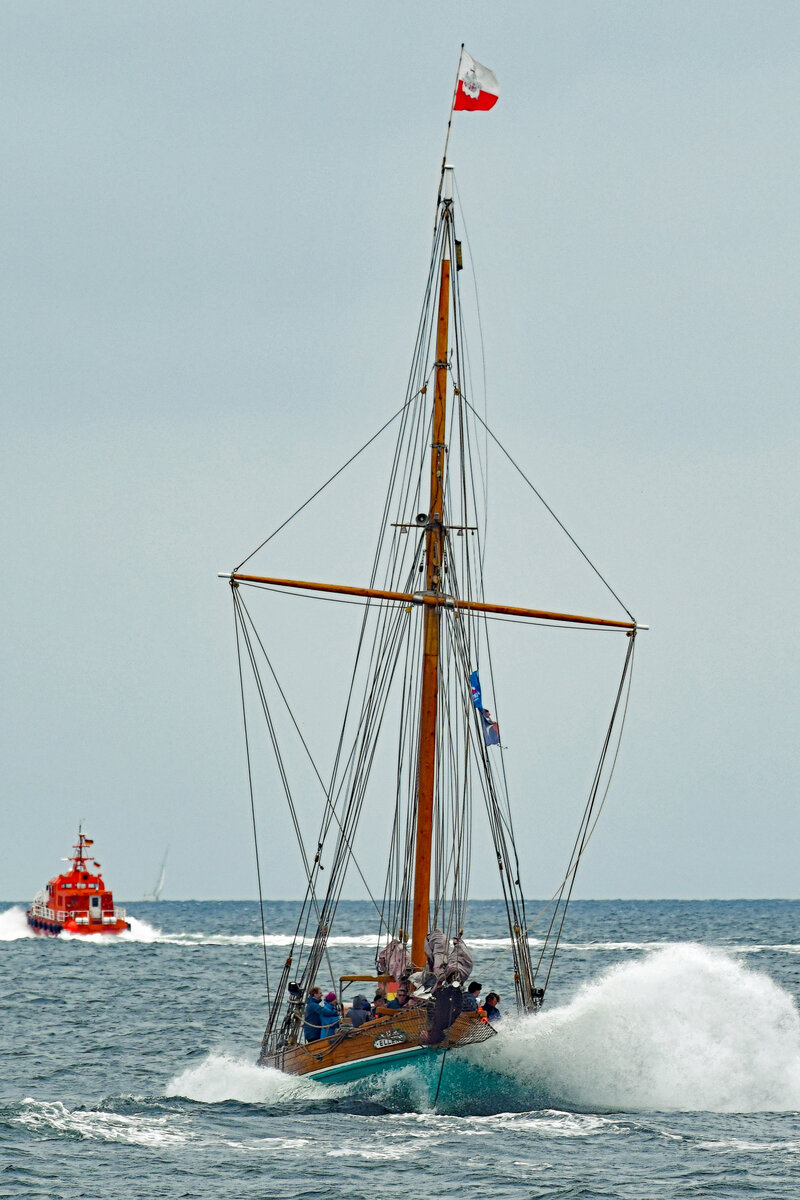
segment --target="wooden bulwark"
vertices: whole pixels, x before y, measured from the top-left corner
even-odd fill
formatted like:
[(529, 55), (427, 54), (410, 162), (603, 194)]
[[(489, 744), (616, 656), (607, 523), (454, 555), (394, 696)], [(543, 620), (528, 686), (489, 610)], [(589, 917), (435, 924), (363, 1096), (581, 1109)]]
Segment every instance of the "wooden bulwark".
[(274, 1068), (293, 1075), (304, 1075), (372, 1060), (378, 1064), (381, 1057), (416, 1052), (422, 1049), (453, 1048), (494, 1037), (495, 1030), (475, 1013), (461, 1013), (447, 1032), (445, 1041), (438, 1047), (427, 1046), (428, 1019), (426, 1010), (422, 1007), (396, 1011), (393, 1015), (366, 1022), (356, 1030), (346, 1026), (333, 1036), (289, 1047), (273, 1055), (263, 1055), (259, 1061), (262, 1066)]

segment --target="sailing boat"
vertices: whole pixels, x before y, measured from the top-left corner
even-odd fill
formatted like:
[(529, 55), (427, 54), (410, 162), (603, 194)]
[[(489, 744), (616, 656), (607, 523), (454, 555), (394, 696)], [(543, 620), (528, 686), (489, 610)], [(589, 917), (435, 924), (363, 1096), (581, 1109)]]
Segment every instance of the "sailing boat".
[[(486, 530), (478, 458), (491, 432), (471, 399), (461, 292), (462, 247), (457, 232), (453, 172), (444, 152), (429, 273), (404, 404), (379, 432), (396, 431), (372, 564), (362, 580), (317, 582), (243, 570), (288, 521), (228, 573), (233, 600), (254, 834), (256, 830), (255, 723), (260, 720), (297, 836), (305, 888), (293, 942), (274, 990), (267, 974), (268, 1018), (259, 1059), (261, 1065), (320, 1080), (345, 1081), (415, 1063), (437, 1063), (472, 1046), (474, 1055), (496, 1035), (494, 1026), (467, 1005), (465, 988), (474, 965), (469, 943), (470, 852), (473, 810), (485, 809), (506, 912), (518, 1013), (535, 1013), (544, 999), (578, 865), (602, 807), (629, 693), (637, 623), (628, 611), (612, 619), (506, 604), (488, 593), (484, 576)], [(548, 911), (548, 927), (533, 957), (522, 870), (514, 840), (510, 783), (497, 721), (484, 703), (481, 670), (495, 697), (489, 633), (497, 620), (619, 634), (622, 665), (607, 732), (567, 868)], [(359, 606), (350, 673), (344, 683), (334, 758), (325, 774), (314, 756), (313, 730), (301, 726), (290, 695), (297, 680), (280, 681), (273, 658), (283, 638), (274, 606), (288, 596), (342, 601)], [(334, 968), (331, 941), (346, 880), (355, 869), (368, 889), (376, 910), (375, 967), (368, 973), (353, 971), (352, 960)], [(316, 827), (304, 831), (282, 730), (288, 730), (312, 767), (320, 800)], [(382, 893), (376, 894), (357, 841), (371, 811), (384, 819), (385, 855), (369, 840), (369, 863), (379, 864)], [(481, 109), (481, 85), (490, 73), (462, 55), (457, 87)], [(346, 1016), (348, 994), (375, 989), (378, 1001), (361, 1024)], [(331, 980), (327, 1003), (334, 1019), (316, 1022), (314, 1000), (323, 974)], [(254, 614), (259, 602), (268, 606), (263, 621)], [(256, 837), (256, 858), (261, 894), (259, 849)]]
[(143, 896), (143, 901), (148, 902), (156, 902), (160, 901), (164, 886), (166, 877), (166, 865), (169, 847), (167, 847), (161, 865), (157, 881), (151, 892)]

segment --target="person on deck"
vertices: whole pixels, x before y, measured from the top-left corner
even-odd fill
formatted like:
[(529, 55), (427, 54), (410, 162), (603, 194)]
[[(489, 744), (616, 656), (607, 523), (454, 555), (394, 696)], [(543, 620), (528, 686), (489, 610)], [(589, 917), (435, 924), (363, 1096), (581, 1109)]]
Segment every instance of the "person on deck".
[(309, 994), (304, 1013), (304, 1030), (305, 1042), (316, 1041), (321, 1036), (323, 1007), (321, 987), (314, 987)]
[(351, 1023), (354, 1028), (358, 1028), (364, 1023), (370, 1019), (372, 1015), (370, 1005), (367, 999), (364, 995), (358, 995), (354, 998), (352, 1006), (346, 1014)]
[(321, 1007), (321, 1021), (322, 1027), (319, 1035), (321, 1039), (332, 1036), (338, 1031), (339, 1025), (339, 1012), (336, 1003), (336, 994), (330, 991), (325, 997), (324, 1002)]
[(422, 1043), (432, 1045), (438, 1045), (443, 1041), (446, 1031), (455, 1021), (461, 1012), (463, 1001), (470, 993), (463, 993), (457, 976), (451, 974), (440, 984), (435, 993), (435, 1001), (434, 1008), (428, 1031), (419, 1038)]
[(395, 998), (388, 1003), (385, 1007), (392, 1009), (402, 1009), (407, 1007), (409, 998), (408, 988), (404, 985), (400, 983)]
[(483, 986), (478, 982), (473, 980), (469, 985), (467, 991), (464, 995), (462, 1001), (461, 1011), (468, 1012), (480, 1012), (480, 1007), (478, 999)]
[(494, 992), (489, 992), (485, 999), (485, 1011), (487, 1019), (492, 1024), (497, 1022), (502, 1018), (498, 1006), (500, 1002), (500, 998), (498, 994)]

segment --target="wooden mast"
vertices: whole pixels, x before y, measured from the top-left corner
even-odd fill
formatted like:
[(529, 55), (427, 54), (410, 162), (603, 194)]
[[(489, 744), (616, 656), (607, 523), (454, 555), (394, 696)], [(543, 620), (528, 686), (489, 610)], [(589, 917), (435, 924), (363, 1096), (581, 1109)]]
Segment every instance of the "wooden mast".
[[(423, 654), (420, 714), (415, 857), (411, 957), (415, 970), (425, 966), (425, 940), (428, 932), (433, 826), (433, 813), (436, 782), (436, 738), (438, 699), (440, 609), (436, 602), (425, 606), (423, 632)], [(436, 351), (434, 400), (432, 427), (430, 499), (425, 542), (426, 594), (434, 598), (441, 593), (444, 549), (444, 491), (448, 334), (450, 295), (450, 269), (449, 246), (452, 197), (450, 168), (445, 168), (442, 220), (443, 225)]]

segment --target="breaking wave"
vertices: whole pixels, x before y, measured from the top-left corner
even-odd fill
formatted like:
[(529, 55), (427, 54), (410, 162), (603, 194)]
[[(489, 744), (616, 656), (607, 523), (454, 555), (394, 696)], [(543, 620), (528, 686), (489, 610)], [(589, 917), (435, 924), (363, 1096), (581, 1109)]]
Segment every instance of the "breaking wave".
[(689, 944), (668, 946), (637, 962), (614, 967), (598, 980), (583, 987), (570, 1004), (507, 1025), (485, 1050), (482, 1066), (502, 1078), (514, 1077), (515, 1087), (545, 1099), (551, 1107), (616, 1110), (666, 1110), (740, 1112), (800, 1110), (800, 1015), (791, 996), (766, 976), (746, 968), (725, 953)]

